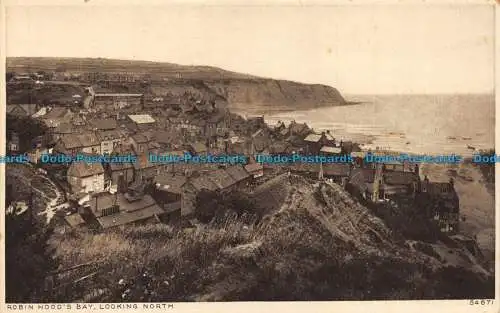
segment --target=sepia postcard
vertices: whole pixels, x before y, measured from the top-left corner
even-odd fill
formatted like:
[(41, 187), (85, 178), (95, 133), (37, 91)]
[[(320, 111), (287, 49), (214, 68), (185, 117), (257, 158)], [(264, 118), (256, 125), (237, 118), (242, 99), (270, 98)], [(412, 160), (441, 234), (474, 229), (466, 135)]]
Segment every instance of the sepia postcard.
[(483, 1), (174, 1), (15, 0), (2, 2), (1, 88), (0, 181), (2, 265), (1, 312), (202, 312), (291, 311), (304, 312), (499, 312), (496, 283), (496, 164), (500, 159), (496, 152), (496, 2)]

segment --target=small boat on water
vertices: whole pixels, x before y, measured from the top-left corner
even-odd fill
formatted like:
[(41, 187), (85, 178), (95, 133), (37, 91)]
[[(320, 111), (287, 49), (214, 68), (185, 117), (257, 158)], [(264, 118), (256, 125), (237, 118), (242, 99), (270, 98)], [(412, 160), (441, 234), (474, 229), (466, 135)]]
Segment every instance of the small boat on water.
[(467, 149), (474, 150), (476, 150), (476, 148), (470, 145), (467, 145)]
[(410, 144), (409, 140), (407, 143), (406, 141), (406, 145), (409, 145)]
[(447, 139), (452, 140), (456, 140), (456, 137), (452, 136), (448, 136)]
[(464, 140), (470, 140), (473, 138), (469, 137), (461, 137), (463, 141)]

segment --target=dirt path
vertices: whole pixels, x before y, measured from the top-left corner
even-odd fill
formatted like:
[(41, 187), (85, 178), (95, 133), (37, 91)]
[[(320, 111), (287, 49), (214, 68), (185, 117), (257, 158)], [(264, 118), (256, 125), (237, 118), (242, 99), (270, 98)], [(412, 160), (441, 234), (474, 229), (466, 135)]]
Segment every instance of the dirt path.
[[(47, 200), (46, 206), (44, 210), (36, 213), (40, 216), (45, 215), (47, 224), (49, 224), (52, 219), (55, 215), (57, 211), (68, 206), (68, 204), (64, 202), (64, 195), (63, 193), (51, 179), (43, 175), (38, 174), (31, 168), (27, 166), (23, 166), (23, 168), (14, 167), (10, 167), (7, 175), (18, 179), (24, 183), (29, 186), (38, 194)], [(34, 186), (31, 182), (36, 178), (41, 179), (48, 184), (43, 187), (45, 188), (47, 187), (55, 193), (55, 197), (48, 196), (45, 191), (41, 189)]]

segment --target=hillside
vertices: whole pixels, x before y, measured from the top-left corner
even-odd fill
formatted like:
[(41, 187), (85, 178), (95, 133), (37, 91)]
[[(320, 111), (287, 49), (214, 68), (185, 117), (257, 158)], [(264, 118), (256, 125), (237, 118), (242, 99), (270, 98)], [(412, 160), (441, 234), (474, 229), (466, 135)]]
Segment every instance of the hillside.
[[(481, 267), (475, 257), (459, 244), (427, 243), (397, 238), (383, 220), (373, 215), (370, 210), (360, 204), (337, 185), (324, 183), (316, 184), (297, 176), (283, 175), (256, 193), (255, 197), (268, 197), (270, 193), (278, 195), (267, 207), (267, 213), (258, 225), (246, 225), (235, 217), (230, 217), (224, 222), (178, 231), (164, 225), (145, 226), (96, 235), (66, 234), (54, 239), (54, 245), (63, 262), (63, 267), (94, 261), (98, 267), (95, 275), (81, 284), (67, 289), (68, 294), (58, 295), (64, 299), (83, 300), (88, 302), (143, 301), (165, 302), (172, 301), (241, 301), (264, 300), (354, 300), (494, 298), (493, 276)], [(116, 285), (120, 279), (123, 286)]]
[(291, 110), (312, 108), (325, 106), (343, 105), (347, 103), (337, 89), (329, 86), (314, 84), (305, 84), (291, 81), (262, 78), (224, 70), (219, 68), (207, 66), (187, 66), (170, 63), (105, 59), (77, 58), (33, 58), (19, 57), (17, 58), (7, 58), (7, 71), (21, 73), (39, 71), (50, 71), (76, 73), (96, 72), (105, 73), (112, 73), (125, 72), (143, 75), (148, 78), (157, 89), (168, 91), (172, 89), (179, 91), (179, 86), (188, 90), (193, 88), (202, 93), (210, 92), (223, 96), (229, 101), (229, 107), (237, 110), (242, 108), (259, 111), (263, 108), (271, 110)]

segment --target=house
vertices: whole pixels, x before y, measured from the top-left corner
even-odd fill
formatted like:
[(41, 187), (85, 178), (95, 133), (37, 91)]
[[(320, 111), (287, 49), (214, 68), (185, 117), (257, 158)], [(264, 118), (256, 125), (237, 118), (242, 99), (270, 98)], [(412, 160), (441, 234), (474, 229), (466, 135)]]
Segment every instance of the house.
[(381, 196), (386, 199), (389, 199), (394, 197), (403, 196), (409, 198), (413, 198), (415, 197), (419, 187), (420, 181), (419, 175), (413, 172), (389, 171), (384, 169), (384, 172), (382, 178)]
[(421, 184), (421, 192), (419, 196), (420, 200), (424, 207), (426, 215), (436, 222), (442, 232), (455, 233), (459, 231), (459, 198), (454, 186), (454, 182), (451, 178), (449, 182), (430, 182), (426, 175)]
[(244, 168), (249, 174), (251, 177), (255, 178), (262, 177), (264, 174), (264, 168), (262, 164), (258, 163), (251, 163), (246, 165), (245, 164)]
[(44, 148), (40, 146), (38, 146), (27, 152), (27, 154), (29, 158), (31, 163), (37, 164), (43, 154), (51, 154), (50, 152), (51, 149)]
[(132, 163), (128, 162), (122, 162), (116, 163), (115, 162), (107, 164), (106, 168), (109, 178), (110, 176), (112, 186), (116, 186), (119, 193), (120, 192), (125, 192), (130, 184), (134, 181), (134, 167)]
[(342, 151), (343, 150), (339, 147), (329, 146), (322, 146), (319, 152), (320, 155), (329, 156), (336, 155), (340, 155)]
[(225, 136), (229, 132), (230, 122), (230, 117), (229, 113), (225, 111), (223, 112), (218, 111), (217, 113), (212, 115), (206, 120), (205, 131), (205, 136), (208, 137)]
[(162, 173), (154, 178), (154, 182), (157, 189), (161, 191), (167, 195), (162, 199), (168, 202), (172, 202), (179, 201), (182, 193), (182, 189), (183, 185), (188, 181), (186, 176), (173, 173)]
[(148, 154), (142, 153), (137, 156), (137, 162), (133, 163), (134, 169), (134, 182), (139, 183), (143, 183), (145, 184), (154, 182), (154, 177), (159, 174), (164, 165), (160, 163), (150, 162), (148, 158)]
[(86, 226), (86, 222), (85, 221), (79, 213), (75, 213), (64, 217), (65, 222), (65, 230), (78, 229), (84, 228)]
[(118, 110), (126, 108), (133, 107), (142, 108), (144, 95), (143, 94), (137, 93), (107, 93), (95, 92), (93, 96), (93, 107), (100, 111), (109, 111)]
[(257, 153), (265, 153), (269, 151), (265, 150), (271, 145), (272, 141), (269, 135), (267, 128), (262, 128), (257, 131), (253, 133), (251, 137), (252, 143), (252, 154)]
[(205, 190), (214, 192), (218, 190), (218, 186), (212, 182), (209, 178), (204, 175), (202, 175), (195, 177), (190, 177), (187, 181), (182, 187), (181, 204), (181, 216), (189, 216), (194, 214), (196, 206), (196, 198), (199, 192)]
[(156, 97), (152, 95), (147, 95), (149, 96), (145, 96), (144, 101), (143, 107), (146, 109), (151, 109), (160, 108), (164, 106), (165, 105), (165, 101), (163, 97)]
[(290, 172), (294, 173), (311, 178), (316, 179), (321, 179), (323, 178), (328, 179), (344, 187), (346, 187), (349, 180), (351, 169), (350, 164), (344, 163), (325, 163), (321, 164), (315, 163), (295, 163), (288, 166)]
[(279, 155), (292, 154), (293, 152), (293, 148), (291, 144), (287, 142), (281, 141), (274, 141), (268, 148), (270, 154), (273, 155)]
[(361, 150), (357, 143), (353, 143), (352, 141), (343, 141), (341, 140), (339, 144), (342, 150), (342, 154), (350, 154), (354, 152), (360, 152)]
[(152, 134), (150, 134), (146, 132), (142, 133), (137, 133), (130, 137), (130, 143), (136, 153), (136, 154), (140, 154), (150, 152), (149, 150), (150, 146), (150, 143), (152, 143)]
[(208, 173), (208, 178), (217, 186), (217, 190), (219, 191), (226, 192), (233, 190), (237, 183), (235, 179), (223, 169), (219, 169)]
[(41, 116), (40, 118), (46, 125), (49, 129), (49, 133), (51, 131), (60, 124), (63, 123), (71, 123), (71, 120), (74, 115), (75, 114), (68, 109), (69, 108), (61, 107), (54, 107), (49, 110), (46, 114)]
[(195, 155), (203, 155), (207, 154), (208, 150), (207, 146), (204, 144), (200, 142), (196, 142), (189, 145), (189, 152), (190, 152)]
[(73, 162), (69, 167), (67, 174), (67, 179), (73, 193), (83, 192), (87, 193), (92, 192), (99, 192), (103, 191), (105, 187), (104, 170), (103, 166), (99, 163), (77, 162)]
[(249, 117), (246, 119), (246, 123), (249, 127), (251, 132), (254, 132), (262, 128), (266, 127), (264, 116), (252, 116), (254, 117)]
[(6, 107), (6, 114), (13, 116), (20, 117), (28, 117), (32, 116), (38, 112), (41, 108), (42, 107), (38, 104), (8, 104)]
[(98, 137), (94, 133), (88, 132), (78, 134), (73, 133), (62, 136), (59, 139), (56, 143), (54, 150), (59, 153), (74, 155), (78, 153), (101, 154), (101, 144)]
[(94, 132), (85, 132), (77, 135), (78, 141), (80, 142), (81, 146), (81, 152), (85, 153), (94, 154), (100, 154), (101, 152), (101, 143), (99, 139)]
[[(366, 201), (370, 201), (374, 199), (372, 196), (373, 191), (372, 187), (375, 179), (375, 169), (367, 168), (356, 168), (351, 171), (348, 183), (346, 189), (352, 194)], [(378, 201), (378, 194), (375, 200)]]
[(353, 192), (365, 199), (374, 202), (395, 198), (414, 199), (418, 191), (420, 178), (417, 173), (412, 172), (386, 171), (383, 164), (377, 164), (376, 168), (356, 168), (352, 170), (349, 180), (349, 186)]
[(167, 222), (171, 222), (179, 219), (181, 215), (182, 199), (183, 187), (187, 180), (186, 176), (170, 173), (163, 173), (155, 177), (155, 184), (156, 188), (152, 195), (155, 200), (164, 211)]
[(17, 132), (11, 132), (10, 135), (10, 139), (7, 146), (8, 148), (7, 150), (10, 152), (15, 153), (19, 152), (21, 148), (20, 145), (21, 145), (19, 135)]
[(137, 125), (153, 125), (156, 123), (155, 119), (148, 114), (134, 114), (132, 115), (128, 115), (128, 118), (129, 120)]
[(101, 229), (108, 229), (116, 227), (122, 227), (129, 224), (145, 223), (150, 222), (157, 222), (159, 218), (164, 212), (156, 203), (150, 195), (144, 194), (140, 196), (131, 197), (128, 193), (118, 193), (114, 194), (106, 193), (101, 193), (93, 196), (87, 204), (87, 210), (96, 220)]
[(103, 119), (94, 119), (90, 120), (89, 125), (93, 130), (113, 130), (117, 128), (118, 126), (116, 119), (110, 118), (107, 118)]
[(87, 124), (85, 117), (83, 114), (77, 114), (79, 115), (74, 115), (71, 120), (71, 124), (74, 126), (79, 127), (86, 126)]
[(251, 180), (252, 176), (245, 170), (244, 166), (240, 165), (235, 165), (229, 167), (225, 169), (226, 173), (230, 175), (233, 179), (235, 181), (235, 185), (240, 186), (241, 186), (247, 183)]
[(243, 138), (236, 136), (235, 136), (228, 139), (226, 149), (226, 153), (233, 154), (247, 154), (251, 153), (252, 147), (252, 142)]
[(323, 173), (322, 172), (322, 177), (333, 180), (336, 183), (344, 187), (346, 187), (349, 180), (350, 175), (351, 171), (351, 165), (346, 163), (325, 163), (321, 164)]
[(205, 100), (197, 100), (196, 102), (195, 100), (194, 106), (195, 110), (199, 112), (206, 112), (210, 113), (214, 111), (214, 106), (210, 103)]
[(118, 130), (103, 130), (101, 131), (97, 131), (96, 133), (97, 137), (101, 144), (100, 151), (101, 154), (111, 154), (117, 146), (121, 143), (123, 138), (124, 138), (124, 134), (122, 133)]
[(77, 135), (66, 135), (68, 136), (63, 136), (58, 139), (54, 147), (54, 151), (58, 153), (65, 154), (74, 155), (80, 152), (81, 144), (78, 139)]
[(318, 155), (323, 145), (323, 143), (326, 139), (326, 138), (324, 133), (320, 134), (311, 133), (304, 138), (304, 141), (306, 145), (305, 148), (307, 154)]
[(160, 150), (161, 148), (166, 149), (176, 149), (180, 147), (182, 143), (182, 137), (179, 131), (175, 130), (166, 131), (164, 130), (160, 130), (154, 133), (153, 134), (153, 140), (160, 145)]
[(281, 134), (282, 131), (286, 129), (286, 126), (284, 122), (282, 121), (278, 121), (276, 125), (274, 126), (273, 131), (277, 134)]
[[(410, 172), (419, 173), (419, 168), (418, 164), (412, 163), (406, 160), (404, 161), (400, 161), (396, 159), (400, 156), (400, 153), (396, 152), (378, 150), (373, 152), (369, 151), (363, 155), (362, 163), (364, 167), (369, 167), (374, 168), (376, 163), (384, 163), (384, 171), (391, 171)], [(385, 156), (383, 157), (391, 156), (395, 156), (394, 160), (389, 160), (382, 162), (378, 162), (376, 158), (378, 156)], [(363, 152), (351, 152), (351, 155), (356, 154), (363, 154)]]
[(286, 134), (288, 136), (297, 136), (301, 138), (305, 138), (306, 136), (312, 132), (312, 131), (306, 123), (298, 123), (295, 121), (293, 121), (289, 124), (288, 131)]
[[(192, 169), (194, 164), (190, 163), (177, 161), (178, 162), (172, 162), (164, 164), (163, 163), (163, 168), (166, 172), (180, 174), (185, 175), (190, 173)], [(182, 159), (186, 153), (189, 153), (186, 151), (180, 150), (177, 150), (173, 151), (168, 151), (160, 152), (159, 155), (163, 157), (166, 157), (175, 158), (178, 160), (182, 160)]]
[(181, 111), (184, 113), (190, 113), (194, 111), (195, 110), (195, 106), (192, 102), (186, 101), (187, 102), (183, 102), (180, 106)]
[(306, 152), (316, 155), (321, 154), (340, 154), (341, 152), (340, 147), (336, 147), (335, 138), (331, 135), (330, 130), (326, 132), (322, 132), (319, 134), (311, 133), (304, 138), (304, 141), (306, 145)]
[(330, 130), (325, 130), (327, 131), (323, 134), (325, 135), (324, 138), (323, 145), (326, 146), (333, 147), (337, 147), (337, 143), (335, 138), (332, 134)]

